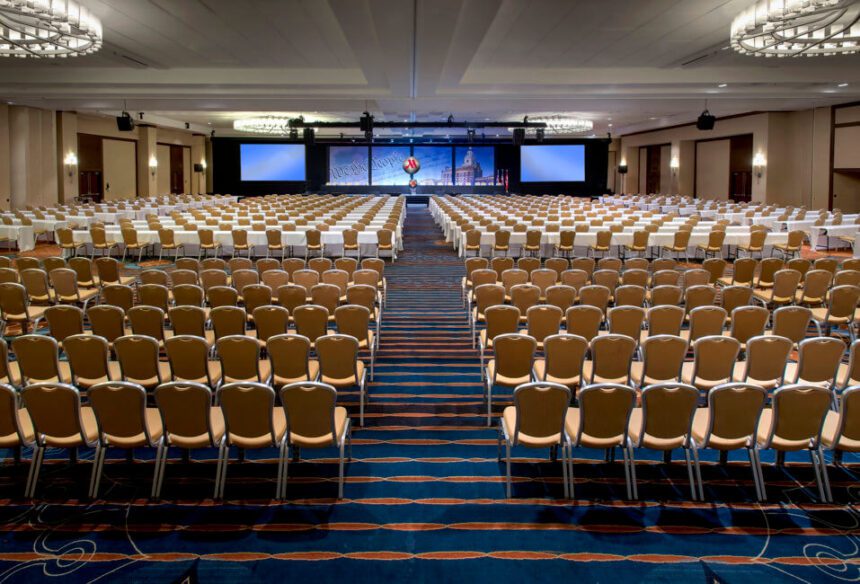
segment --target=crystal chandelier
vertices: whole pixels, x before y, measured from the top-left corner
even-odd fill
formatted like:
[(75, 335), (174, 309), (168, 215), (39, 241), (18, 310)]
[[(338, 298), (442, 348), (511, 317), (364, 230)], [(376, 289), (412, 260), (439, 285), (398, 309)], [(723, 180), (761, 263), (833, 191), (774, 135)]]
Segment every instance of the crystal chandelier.
[(102, 23), (88, 10), (72, 0), (0, 0), (0, 56), (26, 58), (65, 57), (92, 54), (102, 47)]
[(546, 123), (545, 134), (550, 135), (585, 135), (590, 134), (593, 130), (593, 121), (584, 119), (572, 118), (556, 114), (554, 115), (546, 115), (528, 116), (529, 121)]
[(835, 55), (856, 53), (860, 45), (860, 4), (857, 0), (759, 0), (734, 19), (731, 28), (731, 45), (737, 52), (750, 55), (771, 57)]
[(288, 134), (290, 130), (289, 123), (291, 118), (284, 116), (263, 116), (233, 120), (233, 128), (237, 131), (260, 134), (282, 136)]

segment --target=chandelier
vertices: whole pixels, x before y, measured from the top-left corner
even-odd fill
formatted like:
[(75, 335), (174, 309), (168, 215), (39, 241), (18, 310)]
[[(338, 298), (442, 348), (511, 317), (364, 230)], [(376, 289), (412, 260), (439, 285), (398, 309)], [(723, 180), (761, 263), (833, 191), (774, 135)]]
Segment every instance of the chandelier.
[(835, 55), (856, 53), (860, 47), (860, 3), (856, 0), (759, 0), (734, 19), (731, 28), (731, 43), (734, 50), (744, 54), (770, 57)]
[(250, 133), (281, 136), (286, 135), (290, 132), (289, 122), (291, 118), (284, 116), (263, 116), (233, 120), (233, 128), (238, 131)]
[(26, 58), (64, 57), (92, 54), (102, 47), (102, 23), (88, 10), (72, 0), (0, 0), (0, 56)]
[(550, 135), (583, 135), (590, 134), (593, 130), (593, 122), (589, 120), (556, 115), (548, 115), (528, 116), (529, 121), (546, 123), (544, 133)]

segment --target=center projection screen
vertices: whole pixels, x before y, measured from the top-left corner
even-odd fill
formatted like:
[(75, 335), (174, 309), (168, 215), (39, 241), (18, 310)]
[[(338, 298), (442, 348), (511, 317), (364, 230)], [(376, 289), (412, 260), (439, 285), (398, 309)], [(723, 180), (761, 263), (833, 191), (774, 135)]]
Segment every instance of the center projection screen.
[(521, 182), (585, 182), (585, 145), (578, 144), (576, 145), (539, 145), (521, 146), (520, 151), (521, 160), (520, 175)]
[(242, 143), (240, 147), (241, 181), (306, 181), (306, 171), (305, 148), (304, 144), (260, 144)]

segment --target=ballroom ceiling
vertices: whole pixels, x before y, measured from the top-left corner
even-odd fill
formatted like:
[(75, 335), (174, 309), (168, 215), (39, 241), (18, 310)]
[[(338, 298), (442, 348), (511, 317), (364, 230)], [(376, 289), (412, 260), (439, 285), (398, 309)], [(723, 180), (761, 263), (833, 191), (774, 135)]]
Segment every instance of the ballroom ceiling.
[(793, 110), (860, 99), (860, 55), (785, 59), (762, 59), (740, 55), (728, 48), (730, 22), (752, 0), (241, 0), (79, 0), (103, 21), (105, 47), (94, 55), (64, 59), (0, 59), (0, 99), (47, 108), (116, 115), (124, 106), (161, 123), (229, 135), (235, 118), (283, 112), (313, 120), (355, 120), (365, 108), (381, 120), (443, 121), (451, 113), (459, 120), (520, 120), (524, 115), (555, 114), (593, 119), (597, 135), (626, 133), (690, 122), (706, 107), (717, 116), (768, 110)]

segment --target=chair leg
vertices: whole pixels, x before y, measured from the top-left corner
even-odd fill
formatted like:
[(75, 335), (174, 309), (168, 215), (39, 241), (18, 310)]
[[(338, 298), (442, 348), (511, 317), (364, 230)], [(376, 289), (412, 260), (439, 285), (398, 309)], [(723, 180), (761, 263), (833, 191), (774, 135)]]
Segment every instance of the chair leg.
[(829, 478), (828, 473), (828, 469), (823, 450), (820, 445), (817, 450), (818, 458), (826, 496), (826, 501), (832, 503), (833, 499)]
[(512, 494), (511, 479), (511, 453), (510, 442), (507, 440), (505, 440), (506, 456), (506, 498), (511, 498)]
[(701, 473), (701, 469), (700, 462), (698, 454), (698, 449), (694, 441), (691, 440), (691, 446), (694, 463), (698, 485), (699, 499), (700, 501), (704, 501), (703, 487), (703, 483)]
[(820, 501), (825, 502), (828, 500), (823, 485), (823, 480), (821, 476), (820, 461), (818, 460), (817, 451), (810, 449), (809, 452), (812, 465), (815, 473), (816, 481), (816, 485), (818, 488), (819, 497)]
[(632, 500), (633, 499), (631, 487), (631, 482), (630, 467), (628, 455), (629, 453), (626, 446), (622, 445), (621, 447), (623, 459), (623, 463), (627, 493), (627, 500)]
[(219, 448), (214, 489), (213, 498), (217, 499), (221, 496), (220, 488), (222, 477), (222, 467), (224, 466), (225, 452), (225, 442), (222, 438)]
[(162, 458), (162, 452), (165, 447), (163, 441), (159, 441), (156, 453), (151, 490), (150, 498), (155, 499), (156, 497), (156, 489), (158, 484), (158, 480), (160, 473)]
[(339, 470), (338, 493), (338, 499), (343, 499), (344, 483), (344, 439), (341, 440), (339, 447), (340, 452), (339, 461)]
[(280, 501), (281, 497), (284, 461), (284, 451), (286, 440), (286, 435), (278, 446), (279, 450), (277, 473), (276, 486), (275, 499)]
[(36, 484), (42, 462), (44, 447), (36, 445), (34, 448), (25, 489), (25, 498), (33, 498)]
[(563, 487), (564, 498), (567, 499), (569, 498), (569, 489), (568, 474), (567, 457), (566, 444), (562, 438), (562, 440), (560, 445), (561, 449), (561, 463), (562, 467)]
[(287, 495), (288, 475), (288, 470), (290, 459), (290, 448), (289, 443), (286, 436), (284, 440), (283, 466), (282, 487), (280, 497), (281, 500), (285, 500)]
[(98, 445), (95, 450), (92, 465), (91, 479), (89, 486), (88, 497), (93, 499), (96, 498), (101, 477), (102, 465), (107, 448), (101, 445)]
[(630, 466), (630, 475), (632, 491), (634, 500), (638, 500), (638, 489), (636, 473), (635, 461), (634, 452), (632, 446), (628, 443), (627, 447), (628, 453), (628, 458)]
[(160, 498), (160, 494), (162, 489), (166, 467), (167, 458), (169, 449), (167, 444), (165, 444), (162, 450), (161, 457), (161, 463), (159, 471), (157, 483), (155, 487), (155, 498)]
[(492, 393), (492, 383), (487, 382), (486, 387), (487, 409), (487, 427), (491, 426), (491, 422), (492, 402), (491, 391)]
[(684, 450), (686, 464), (691, 493), (691, 499), (695, 501), (697, 498), (697, 494), (696, 483), (694, 477), (693, 467), (691, 461), (690, 449), (685, 447)]
[(758, 478), (759, 486), (761, 493), (761, 501), (767, 501), (766, 484), (764, 480), (762, 465), (760, 457), (760, 451), (756, 448), (751, 449), (752, 454), (755, 459), (755, 463), (753, 471), (755, 472)]

